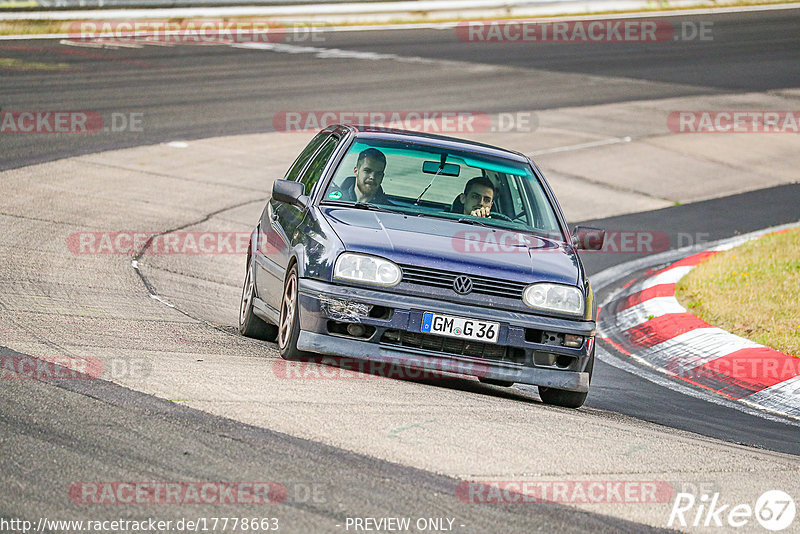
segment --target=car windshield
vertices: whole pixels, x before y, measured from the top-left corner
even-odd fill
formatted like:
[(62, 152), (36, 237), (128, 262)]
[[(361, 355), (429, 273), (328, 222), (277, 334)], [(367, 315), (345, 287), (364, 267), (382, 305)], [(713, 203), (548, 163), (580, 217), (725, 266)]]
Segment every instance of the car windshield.
[(351, 205), (355, 208), (400, 212), (410, 215), (448, 219), (461, 223), (520, 230), (563, 240), (563, 236), (555, 213), (539, 180), (533, 173), (529, 165), (512, 160), (418, 144), (372, 140), (366, 141), (359, 140), (353, 144), (340, 164), (323, 197), (322, 204)]

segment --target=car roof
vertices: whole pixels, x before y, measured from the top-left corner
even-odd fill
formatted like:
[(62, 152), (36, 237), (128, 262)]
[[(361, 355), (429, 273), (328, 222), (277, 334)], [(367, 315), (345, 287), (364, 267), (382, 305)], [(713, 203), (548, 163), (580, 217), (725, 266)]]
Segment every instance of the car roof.
[(397, 129), (384, 128), (372, 126), (357, 126), (345, 124), (332, 127), (346, 129), (360, 139), (379, 139), (415, 143), (449, 149), (472, 152), (484, 155), (505, 158), (524, 163), (528, 161), (527, 157), (521, 153), (478, 142), (435, 134)]

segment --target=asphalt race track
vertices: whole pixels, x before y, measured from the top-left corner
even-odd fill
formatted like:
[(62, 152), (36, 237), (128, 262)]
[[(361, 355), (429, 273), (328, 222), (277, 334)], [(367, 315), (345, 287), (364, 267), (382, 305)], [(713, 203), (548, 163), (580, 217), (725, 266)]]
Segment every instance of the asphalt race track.
[[(12, 58), (14, 69), (0, 67), (0, 110), (90, 110), (106, 116), (142, 117), (142, 128), (84, 134), (0, 134), (0, 357), (89, 356), (143, 362), (149, 374), (112, 376), (107, 380), (3, 380), (0, 384), (0, 518), (123, 519), (238, 516), (279, 517), (282, 532), (344, 532), (349, 517), (454, 518), (453, 529), (464, 532), (639, 532), (666, 527), (671, 503), (473, 504), (455, 497), (460, 480), (660, 480), (677, 489), (712, 487), (727, 502), (751, 502), (767, 489), (797, 490), (798, 422), (750, 413), (700, 394), (686, 395), (598, 360), (587, 404), (577, 412), (543, 406), (533, 388), (495, 388), (473, 381), (355, 380), (283, 381), (275, 377), (276, 346), (243, 339), (235, 333), (236, 302), (243, 273), (242, 258), (182, 256), (144, 258), (138, 271), (130, 267), (131, 256), (76, 256), (65, 249), (65, 236), (81, 231), (246, 229), (257, 219), (273, 180), (286, 169), (308, 136), (275, 132), (274, 117), (288, 110), (477, 110), (486, 114), (533, 112), (556, 146), (564, 133), (552, 124), (579, 111), (606, 137), (623, 135), (600, 112), (625, 108), (708, 109), (718, 102), (744, 109), (769, 109), (773, 98), (797, 107), (800, 83), (800, 11), (773, 11), (670, 18), (673, 23), (712, 24), (714, 39), (650, 43), (463, 43), (449, 29), (326, 32), (322, 41), (286, 43), (284, 48), (208, 45), (86, 47), (48, 39), (0, 40), (0, 58)], [(557, 191), (570, 219), (610, 229), (659, 230), (680, 247), (679, 236), (695, 235), (709, 241), (800, 220), (800, 186), (787, 170), (780, 178), (717, 161), (746, 186), (709, 188), (684, 199), (613, 183), (604, 194), (625, 195), (640, 208), (599, 216)], [(70, 501), (70, 487), (90, 481), (280, 481), (288, 491), (281, 505), (93, 506)], [(799, 160), (789, 141), (768, 139), (749, 169), (771, 165), (768, 149), (783, 147), (775, 165), (794, 170)], [(639, 252), (584, 256), (590, 275), (644, 255)], [(550, 181), (574, 180), (566, 162), (542, 156)], [(538, 132), (494, 136), (498, 144), (534, 145)], [(166, 144), (176, 141), (190, 145), (183, 156)], [(591, 181), (577, 187), (607, 187)]]
[[(415, 109), (422, 102), (430, 110), (475, 109), (489, 113), (685, 96), (764, 91), (797, 86), (800, 68), (796, 60), (798, 15), (793, 11), (770, 11), (763, 13), (675, 18), (674, 23), (711, 23), (714, 39), (709, 41), (638, 43), (538, 44), (534, 50), (521, 43), (464, 43), (447, 30), (324, 33), (322, 43), (300, 40), (290, 44), (413, 57), (455, 63), (461, 71), (438, 78), (435, 72), (419, 76), (407, 76), (414, 64), (372, 60), (345, 71), (338, 62), (316, 60), (311, 54), (248, 53), (225, 46), (191, 46), (100, 49), (60, 45), (58, 40), (0, 41), (2, 56), (65, 66), (58, 74), (24, 70), (3, 70), (1, 109), (89, 109), (103, 113), (147, 112), (146, 131), (92, 136), (84, 140), (54, 136), (44, 142), (25, 136), (4, 136), (0, 170), (76, 154), (181, 138), (196, 138), (270, 130), (273, 114), (290, 109), (352, 109), (357, 102), (361, 109)], [(517, 68), (510, 75), (498, 67)], [(580, 84), (574, 83), (576, 74), (582, 76)], [(540, 68), (549, 75), (538, 76)]]

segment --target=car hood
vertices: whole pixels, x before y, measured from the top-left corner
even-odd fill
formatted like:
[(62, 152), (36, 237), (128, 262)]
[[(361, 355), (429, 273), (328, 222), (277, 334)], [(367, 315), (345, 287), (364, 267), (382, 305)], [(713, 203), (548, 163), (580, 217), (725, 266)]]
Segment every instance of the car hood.
[(321, 206), (321, 210), (348, 251), (360, 252), (385, 257), (397, 263), (526, 282), (545, 281), (579, 286), (580, 269), (578, 257), (574, 249), (560, 241), (504, 229), (483, 227), (447, 220), (349, 208)]

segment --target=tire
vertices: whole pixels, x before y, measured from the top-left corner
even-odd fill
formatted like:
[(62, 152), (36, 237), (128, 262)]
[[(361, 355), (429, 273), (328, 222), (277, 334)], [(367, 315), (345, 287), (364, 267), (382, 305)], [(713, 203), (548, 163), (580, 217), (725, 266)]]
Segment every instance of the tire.
[(255, 296), (254, 275), (254, 265), (251, 257), (248, 257), (245, 280), (243, 285), (238, 324), (239, 333), (247, 337), (269, 341), (274, 341), (278, 333), (278, 327), (263, 320), (254, 314), (253, 307), (253, 300)]
[(299, 322), (298, 289), (298, 275), (297, 266), (293, 265), (288, 274), (285, 281), (283, 294), (280, 306), (280, 319), (278, 327), (277, 343), (280, 355), (283, 359), (290, 360), (299, 360), (309, 355), (298, 350), (296, 346), (300, 331)]
[(479, 377), (479, 381), (486, 384), (502, 387), (511, 387), (514, 383), (514, 382), (495, 379), (483, 377)]
[[(577, 392), (539, 386), (538, 388), (540, 397), (544, 403), (569, 408), (578, 408), (583, 405), (589, 392)], [(594, 357), (594, 346), (587, 370), (589, 374), (589, 380), (590, 384), (593, 371)]]

